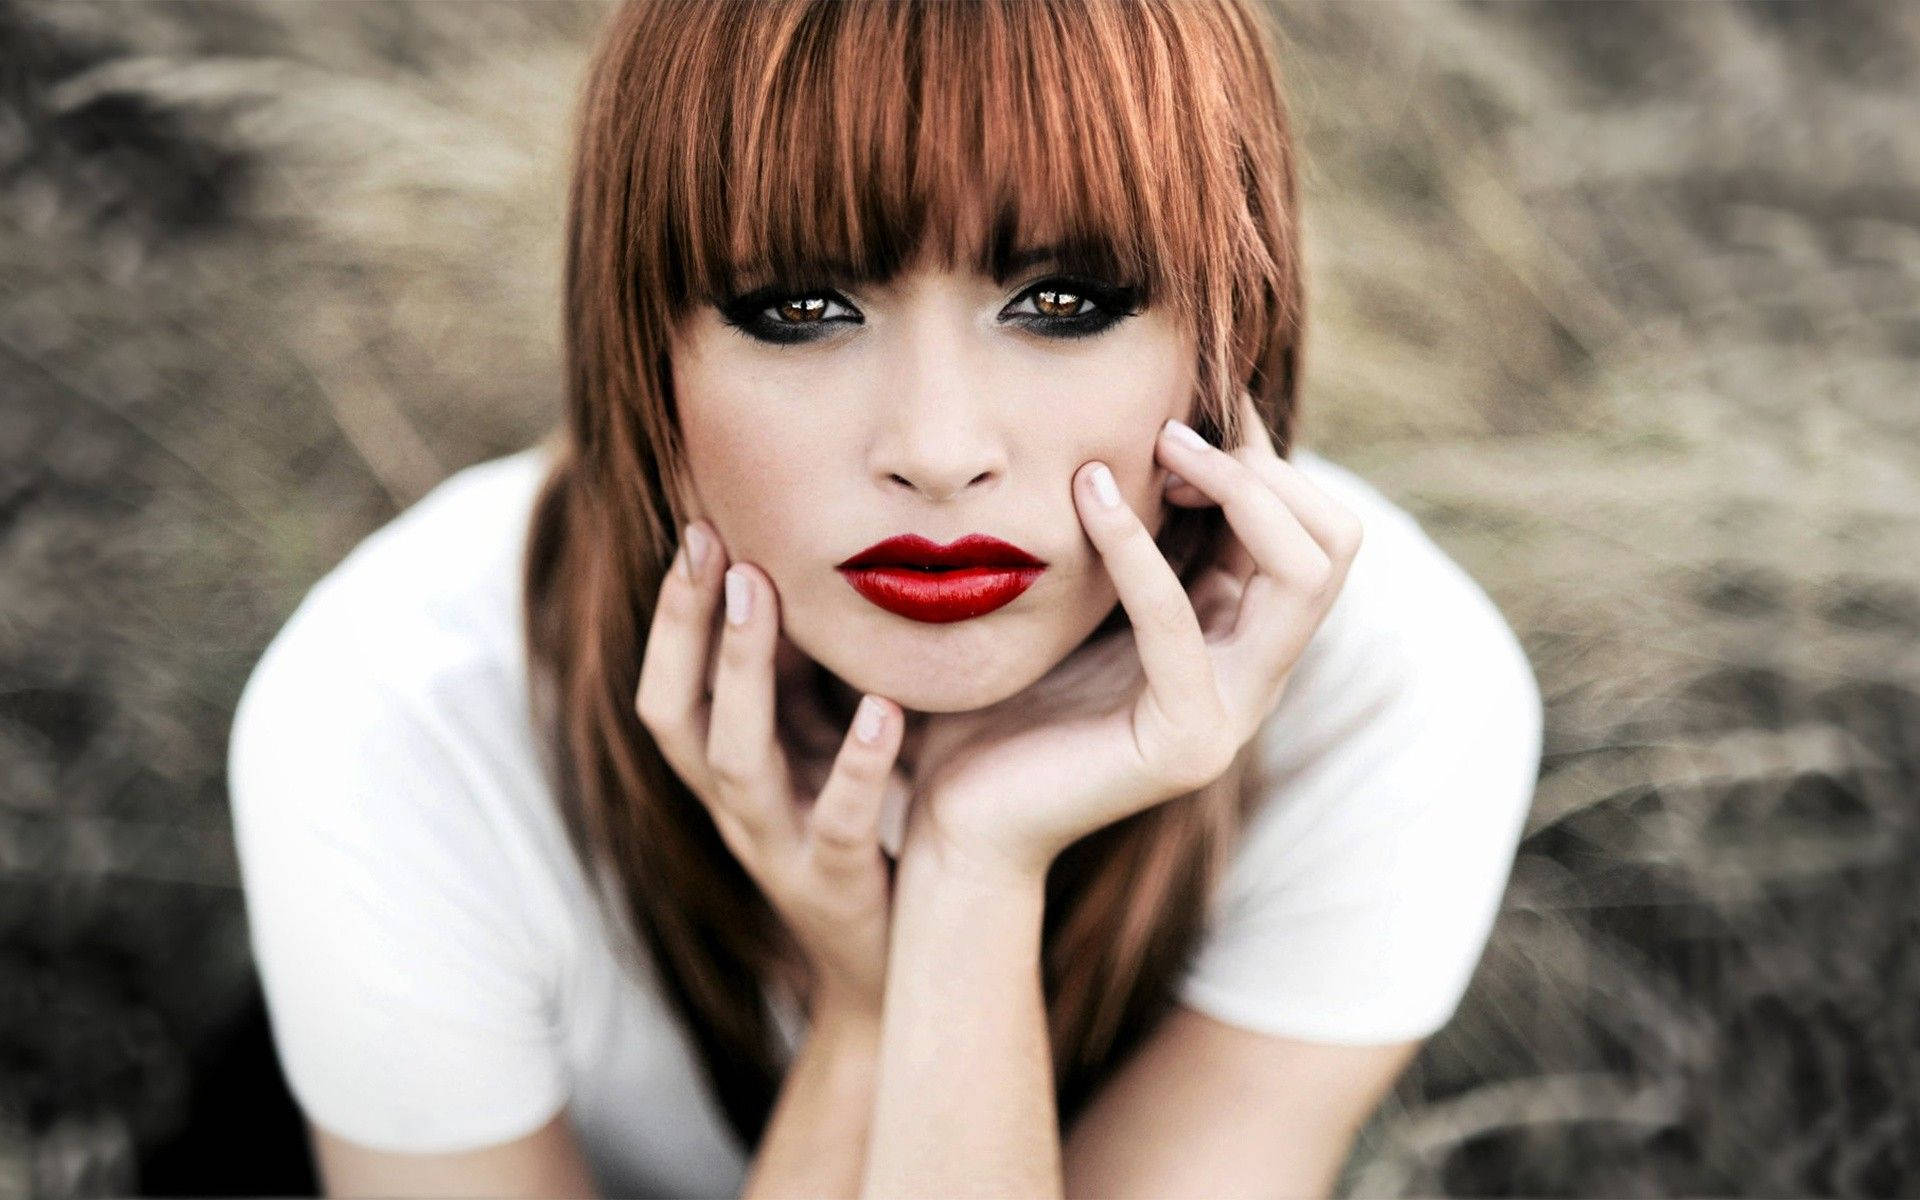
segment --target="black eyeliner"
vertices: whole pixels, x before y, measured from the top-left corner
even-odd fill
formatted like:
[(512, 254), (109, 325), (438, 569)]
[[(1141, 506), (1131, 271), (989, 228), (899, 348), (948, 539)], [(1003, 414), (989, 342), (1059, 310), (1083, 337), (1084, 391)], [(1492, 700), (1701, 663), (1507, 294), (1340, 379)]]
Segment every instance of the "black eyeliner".
[(1113, 285), (1082, 276), (1064, 274), (1048, 276), (1029, 285), (1015, 299), (1016, 303), (1040, 291), (1055, 290), (1069, 293), (1094, 304), (1096, 311), (1072, 317), (1054, 318), (1024, 313), (1014, 314), (1008, 319), (1040, 335), (1060, 339), (1084, 338), (1100, 333), (1141, 310), (1140, 299), (1141, 289), (1127, 285)]
[[(1082, 275), (1055, 274), (1036, 280), (1012, 299), (1015, 304), (1045, 290), (1061, 291), (1092, 303), (1095, 311), (1071, 317), (1051, 317), (1035, 313), (1015, 313), (1002, 318), (1039, 336), (1064, 340), (1094, 336), (1142, 310), (1142, 289), (1132, 285), (1116, 285)], [(854, 305), (834, 288), (775, 282), (729, 298), (712, 301), (725, 323), (749, 337), (768, 344), (791, 345), (812, 342), (826, 336), (823, 326), (838, 323), (864, 324), (861, 318), (829, 318), (798, 324), (768, 320), (765, 312), (780, 301), (820, 298), (858, 312)]]
[(777, 283), (758, 288), (730, 299), (716, 301), (715, 306), (727, 324), (758, 340), (775, 344), (796, 344), (817, 340), (821, 335), (814, 331), (821, 326), (845, 320), (838, 317), (802, 325), (786, 324), (765, 320), (765, 311), (779, 301), (809, 298), (823, 298), (851, 309), (855, 306), (834, 289)]

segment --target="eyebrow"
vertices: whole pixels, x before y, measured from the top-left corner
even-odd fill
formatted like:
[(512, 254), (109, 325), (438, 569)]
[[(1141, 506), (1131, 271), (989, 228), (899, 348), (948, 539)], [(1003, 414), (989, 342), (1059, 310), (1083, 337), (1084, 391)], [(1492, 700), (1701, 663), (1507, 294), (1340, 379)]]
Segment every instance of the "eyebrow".
[(1035, 266), (1061, 260), (1065, 252), (1065, 247), (1057, 244), (1051, 244), (1025, 248), (1008, 254), (996, 256), (991, 268), (996, 284), (1004, 285), (1011, 277)]
[[(1035, 245), (1014, 249), (1003, 244), (986, 246), (981, 255), (977, 268), (992, 277), (998, 286), (1005, 286), (1012, 277), (1038, 265), (1053, 263), (1063, 269), (1095, 274), (1110, 274), (1118, 269), (1111, 248), (1097, 239), (1081, 239)], [(856, 272), (850, 263), (838, 258), (821, 258), (811, 263), (804, 273), (843, 280), (852, 285), (876, 282), (872, 272)], [(757, 281), (770, 280), (765, 286), (782, 286), (765, 267), (741, 272), (746, 278)]]
[(1004, 243), (990, 247), (984, 256), (988, 261), (981, 265), (989, 270), (997, 284), (1003, 285), (1014, 275), (1040, 264), (1053, 263), (1064, 269), (1100, 275), (1117, 273), (1118, 267), (1112, 246), (1099, 238), (1079, 238), (1014, 249)]

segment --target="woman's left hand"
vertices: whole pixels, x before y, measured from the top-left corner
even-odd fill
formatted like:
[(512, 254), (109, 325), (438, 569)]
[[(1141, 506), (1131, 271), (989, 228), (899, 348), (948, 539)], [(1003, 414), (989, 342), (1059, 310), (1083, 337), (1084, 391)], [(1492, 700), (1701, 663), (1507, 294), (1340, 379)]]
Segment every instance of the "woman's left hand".
[(1073, 485), (1076, 507), (1130, 618), (1138, 668), (1136, 685), (1094, 711), (1036, 724), (993, 710), (931, 717), (914, 770), (916, 791), (902, 851), (1043, 878), (1055, 855), (1081, 837), (1159, 802), (1200, 789), (1220, 777), (1280, 700), (1295, 664), (1341, 589), (1362, 537), (1361, 521), (1278, 455), (1250, 397), (1241, 396), (1244, 442), (1230, 452), (1182, 435), (1172, 421), (1157, 436), (1156, 460), (1185, 480), (1168, 496), (1184, 504), (1218, 503), (1233, 533), (1225, 552), (1189, 594), (1137, 515), (1091, 462), (1077, 472)]

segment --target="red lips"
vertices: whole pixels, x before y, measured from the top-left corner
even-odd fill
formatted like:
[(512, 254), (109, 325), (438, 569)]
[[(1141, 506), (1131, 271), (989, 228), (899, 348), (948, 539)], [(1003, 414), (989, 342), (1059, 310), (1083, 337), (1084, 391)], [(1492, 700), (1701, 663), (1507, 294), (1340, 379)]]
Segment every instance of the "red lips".
[(898, 615), (930, 623), (953, 622), (988, 613), (1012, 601), (1038, 579), (1048, 564), (1006, 542), (983, 534), (972, 534), (944, 547), (916, 534), (889, 537), (837, 565), (850, 584), (872, 603)]

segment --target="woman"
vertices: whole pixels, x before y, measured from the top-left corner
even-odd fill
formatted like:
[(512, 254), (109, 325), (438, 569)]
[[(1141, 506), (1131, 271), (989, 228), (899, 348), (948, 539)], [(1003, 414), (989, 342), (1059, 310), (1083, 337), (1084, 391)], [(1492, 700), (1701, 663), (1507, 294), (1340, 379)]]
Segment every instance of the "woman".
[(1298, 1194), (1329, 1191), (1354, 1134), (1424, 1038), (1451, 1015), (1489, 930), (1536, 772), (1541, 706), (1524, 654), (1488, 598), (1382, 495), (1327, 461), (1291, 447), (1304, 318), (1293, 156), (1267, 35), (1247, 3), (846, 5), (635, 3), (610, 19), (587, 85), (568, 218), (569, 417), (556, 443), (464, 471), (364, 544), (312, 592), (260, 662), (236, 716), (230, 777), (251, 925), (281, 1057), (332, 1192), (530, 1194)]

